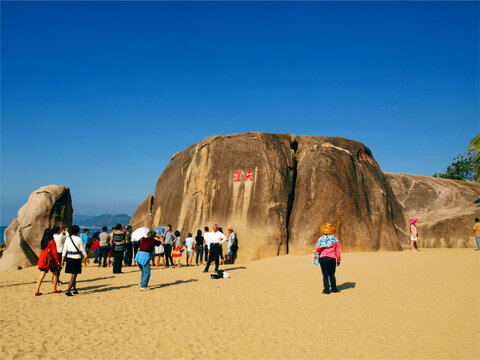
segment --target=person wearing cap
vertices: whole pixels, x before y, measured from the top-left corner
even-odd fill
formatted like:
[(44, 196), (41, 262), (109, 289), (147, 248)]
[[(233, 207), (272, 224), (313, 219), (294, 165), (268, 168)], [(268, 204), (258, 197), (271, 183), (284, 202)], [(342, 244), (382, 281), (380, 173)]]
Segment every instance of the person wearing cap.
[(335, 275), (336, 267), (340, 265), (341, 258), (340, 251), (340, 244), (335, 235), (336, 231), (335, 226), (330, 223), (327, 223), (321, 226), (320, 231), (324, 234), (317, 240), (316, 249), (319, 254), (319, 261), (323, 276), (323, 281), (324, 287), (323, 294), (328, 294), (331, 292), (335, 293), (340, 292), (337, 288)]
[(475, 218), (475, 223), (473, 227), (472, 235), (476, 237), (475, 238), (477, 245), (477, 249), (475, 249), (476, 251), (480, 250), (480, 220), (479, 218)]
[(229, 264), (233, 264), (236, 257), (236, 251), (238, 248), (237, 242), (236, 235), (233, 230), (233, 228), (228, 228), (228, 239), (227, 246), (228, 250), (227, 257), (227, 263)]
[(161, 241), (155, 239), (156, 233), (153, 229), (147, 233), (147, 237), (141, 238), (139, 249), (135, 257), (135, 261), (139, 267), (141, 271), (141, 275), (140, 290), (147, 290), (148, 283), (150, 278), (151, 271), (150, 270), (150, 259), (155, 246), (159, 246), (161, 243)]
[(207, 264), (203, 272), (208, 272), (211, 262), (215, 260), (215, 271), (218, 272), (219, 265), (220, 245), (227, 240), (225, 236), (222, 232), (220, 232), (217, 224), (214, 224), (212, 232), (205, 232), (204, 237), (206, 246), (209, 250), (209, 256)]
[(415, 218), (413, 218), (409, 221), (410, 225), (410, 229), (411, 243), (411, 247), (412, 251), (416, 251), (417, 252), (419, 251), (418, 248), (417, 242), (418, 238), (418, 230), (415, 224), (419, 220)]

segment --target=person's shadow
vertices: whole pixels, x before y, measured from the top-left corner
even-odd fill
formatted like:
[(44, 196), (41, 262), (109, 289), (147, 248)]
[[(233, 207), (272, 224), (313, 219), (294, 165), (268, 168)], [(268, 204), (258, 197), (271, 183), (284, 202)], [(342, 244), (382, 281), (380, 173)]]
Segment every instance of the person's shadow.
[(152, 286), (148, 288), (152, 290), (166, 287), (171, 286), (183, 284), (185, 283), (196, 282), (199, 280), (197, 279), (190, 279), (188, 280), (178, 280), (174, 282), (170, 283), (160, 284), (153, 286)]
[(345, 290), (355, 288), (356, 284), (355, 282), (344, 282), (343, 284), (337, 285), (337, 289), (340, 290)]

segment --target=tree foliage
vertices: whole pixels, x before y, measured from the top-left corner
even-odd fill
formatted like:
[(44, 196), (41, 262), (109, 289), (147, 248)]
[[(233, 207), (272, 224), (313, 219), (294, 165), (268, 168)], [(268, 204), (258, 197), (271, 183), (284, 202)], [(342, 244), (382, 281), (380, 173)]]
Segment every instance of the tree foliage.
[(447, 167), (447, 170), (443, 173), (437, 173), (432, 176), (439, 178), (473, 181), (478, 181), (478, 161), (475, 160), (479, 158), (479, 152), (474, 150), (469, 150), (464, 155), (460, 154), (455, 158), (453, 163)]
[(478, 152), (474, 160), (476, 172), (476, 180), (480, 182), (480, 134), (471, 140), (471, 141), (469, 145), (469, 150)]

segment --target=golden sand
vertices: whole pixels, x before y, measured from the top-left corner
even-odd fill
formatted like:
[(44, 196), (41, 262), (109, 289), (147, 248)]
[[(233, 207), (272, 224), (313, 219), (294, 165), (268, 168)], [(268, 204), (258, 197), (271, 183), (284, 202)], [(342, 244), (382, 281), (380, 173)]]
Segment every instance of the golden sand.
[(232, 275), (230, 279), (213, 280), (198, 267), (153, 270), (149, 291), (139, 291), (140, 272), (136, 267), (124, 268), (125, 273), (114, 276), (111, 268), (104, 269), (89, 265), (78, 278), (79, 295), (70, 298), (62, 294), (50, 294), (53, 285), (47, 280), (42, 286), (43, 296), (34, 297), (35, 284), (39, 271), (35, 267), (19, 271), (5, 272), (0, 275), (1, 325), (1, 359), (233, 359), (358, 359), (362, 358), (401, 359), (480, 359), (480, 252), (469, 249), (428, 249), (420, 252), (345, 253), (336, 275), (341, 294), (322, 295), (321, 270), (311, 265), (311, 256), (284, 256), (222, 267)]

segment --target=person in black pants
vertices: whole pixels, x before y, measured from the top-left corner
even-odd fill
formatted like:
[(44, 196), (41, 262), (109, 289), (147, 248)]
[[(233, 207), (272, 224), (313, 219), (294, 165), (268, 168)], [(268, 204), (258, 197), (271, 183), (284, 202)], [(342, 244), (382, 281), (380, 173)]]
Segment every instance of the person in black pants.
[(215, 261), (215, 271), (218, 272), (219, 266), (220, 245), (226, 240), (225, 235), (218, 230), (218, 226), (215, 224), (213, 227), (213, 232), (209, 232), (204, 234), (206, 245), (210, 247), (209, 258), (204, 272), (208, 272), (209, 267), (212, 261)]
[(323, 294), (335, 293), (339, 292), (337, 288), (335, 275), (336, 267), (340, 265), (341, 257), (339, 240), (335, 237), (336, 227), (330, 223), (327, 223), (321, 226), (320, 230), (324, 235), (321, 236), (317, 242), (316, 246), (316, 250), (319, 255), (319, 261), (323, 276), (323, 281), (324, 287)]
[(201, 265), (203, 265), (203, 251), (204, 247), (203, 244), (204, 240), (202, 234), (202, 232), (199, 228), (197, 231), (197, 236), (195, 237), (196, 259), (196, 264), (198, 267), (199, 263), (199, 257)]
[(176, 241), (176, 237), (172, 231), (171, 230), (171, 225), (167, 225), (167, 231), (164, 238), (164, 242), (163, 247), (164, 245), (164, 250), (166, 266), (168, 269), (169, 265), (169, 260), (171, 264), (174, 267), (173, 259), (171, 255), (172, 249), (172, 244)]
[(124, 255), (126, 239), (125, 233), (123, 232), (121, 224), (117, 224), (114, 232), (113, 233), (114, 253), (113, 274), (121, 273)]
[(125, 253), (124, 260), (125, 266), (131, 266), (133, 257), (133, 245), (131, 240), (131, 236), (132, 230), (131, 226), (127, 226), (126, 236)]
[[(205, 243), (204, 247), (203, 251), (204, 249), (204, 261), (206, 262), (208, 261), (208, 257), (209, 249), (206, 243)], [(204, 230), (204, 237), (208, 232), (209, 234), (209, 227), (205, 227)]]

